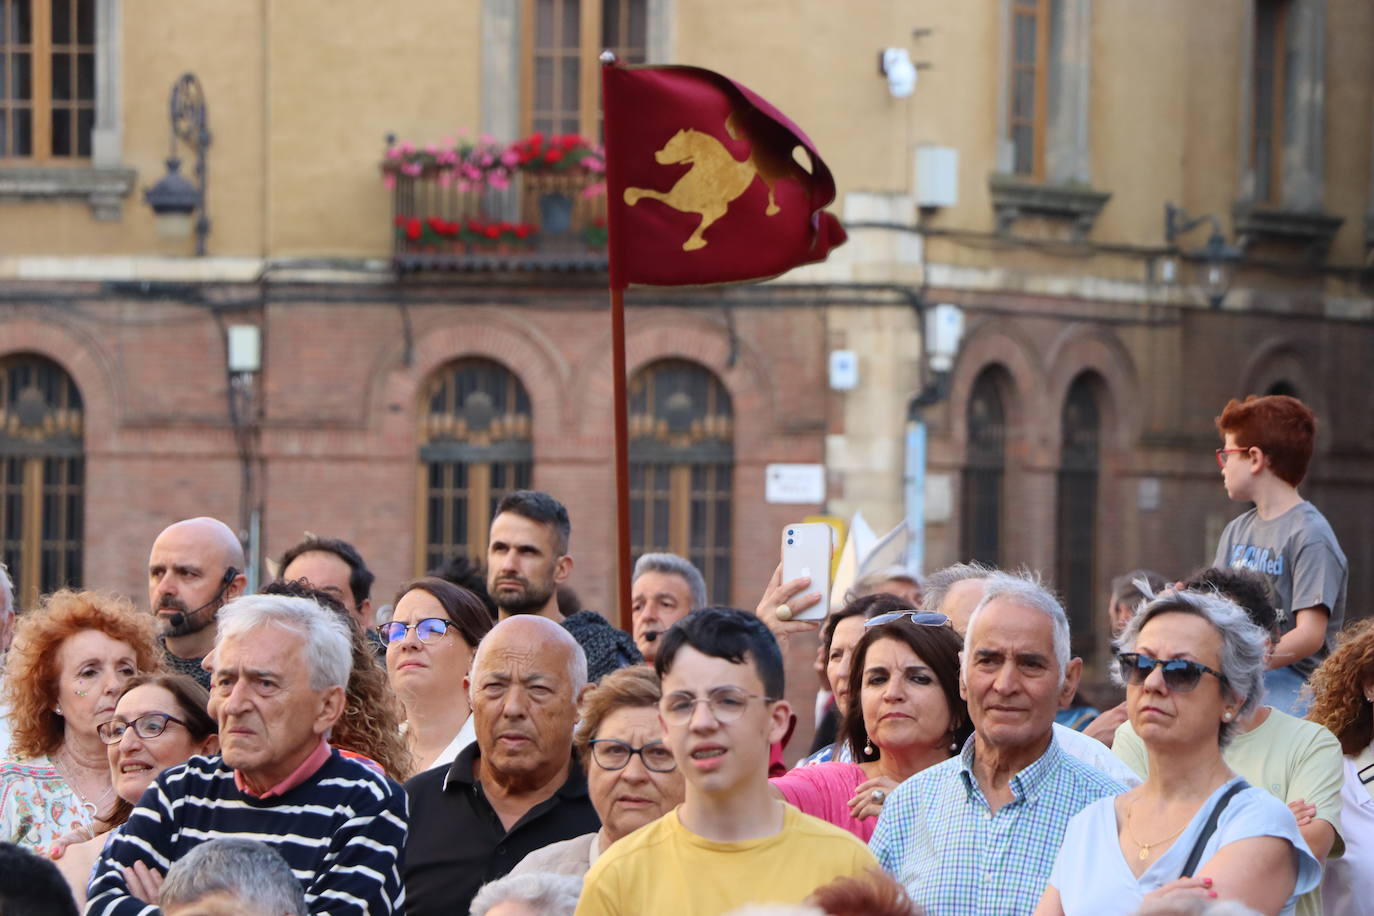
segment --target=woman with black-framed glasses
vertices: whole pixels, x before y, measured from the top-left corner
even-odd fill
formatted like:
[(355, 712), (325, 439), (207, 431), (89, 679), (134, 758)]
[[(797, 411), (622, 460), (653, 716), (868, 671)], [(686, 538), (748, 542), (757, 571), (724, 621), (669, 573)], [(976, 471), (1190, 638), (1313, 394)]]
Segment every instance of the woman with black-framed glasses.
[(386, 649), (385, 660), (389, 680), (405, 711), (404, 732), (417, 772), (452, 763), (461, 750), (476, 740), (465, 683), (478, 643), (492, 627), (491, 615), (478, 597), (466, 589), (436, 577), (423, 577), (403, 586), (396, 596), (392, 619), (376, 628)]
[(1133, 913), (1145, 902), (1203, 899), (1235, 900), (1266, 914), (1292, 914), (1299, 896), (1318, 884), (1322, 869), (1308, 848), (1288, 807), (1264, 788), (1250, 786), (1229, 768), (1221, 752), (1263, 697), (1265, 634), (1241, 607), (1213, 592), (1167, 592), (1139, 610), (1119, 639), (1116, 673), (1126, 686), (1129, 721), (1148, 754), (1148, 776), (1139, 787), (1089, 805), (1071, 820), (1036, 916), (1109, 916)]
[(667, 748), (658, 714), (661, 695), (660, 681), (652, 668), (643, 665), (624, 668), (604, 676), (583, 699), (573, 745), (587, 777), (588, 794), (602, 824), (601, 830), (550, 845), (527, 855), (511, 873), (542, 872), (582, 877), (605, 849), (614, 842), (676, 808), (684, 798), (684, 780), (671, 751)]
[(55, 858), (79, 905), (85, 905), (85, 891), (93, 864), (120, 826), (124, 824), (147, 788), (165, 770), (183, 763), (193, 756), (218, 753), (217, 725), (207, 710), (209, 693), (189, 676), (169, 674), (135, 675), (122, 686), (111, 718), (97, 726), (97, 736), (105, 744), (112, 781), (118, 800), (108, 823), (112, 829), (98, 836), (76, 833), (65, 836), (47, 853)]

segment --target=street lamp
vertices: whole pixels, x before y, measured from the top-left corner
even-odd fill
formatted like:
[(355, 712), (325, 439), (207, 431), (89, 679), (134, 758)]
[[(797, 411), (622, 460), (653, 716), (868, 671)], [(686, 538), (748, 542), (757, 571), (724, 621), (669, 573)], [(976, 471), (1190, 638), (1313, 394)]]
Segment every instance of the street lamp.
[[(205, 256), (210, 224), (207, 213), (207, 187), (206, 154), (211, 141), (207, 110), (201, 85), (193, 74), (185, 73), (174, 84), (170, 99), (171, 142), (166, 175), (152, 187), (145, 190), (145, 200), (154, 212), (159, 233), (167, 238), (186, 238), (192, 233), (192, 213), (199, 212), (194, 224), (196, 239), (196, 255)], [(181, 160), (177, 156), (177, 139), (184, 141), (194, 149), (196, 157), (195, 184), (180, 173)]]
[(1227, 244), (1221, 232), (1220, 222), (1213, 213), (1191, 219), (1184, 209), (1165, 202), (1165, 240), (1170, 246), (1174, 245), (1176, 238), (1192, 230), (1205, 221), (1211, 223), (1212, 231), (1207, 242), (1201, 249), (1185, 253), (1186, 257), (1198, 263), (1197, 285), (1201, 287), (1212, 309), (1220, 309), (1234, 278), (1235, 265), (1240, 261), (1243, 255), (1240, 250)]

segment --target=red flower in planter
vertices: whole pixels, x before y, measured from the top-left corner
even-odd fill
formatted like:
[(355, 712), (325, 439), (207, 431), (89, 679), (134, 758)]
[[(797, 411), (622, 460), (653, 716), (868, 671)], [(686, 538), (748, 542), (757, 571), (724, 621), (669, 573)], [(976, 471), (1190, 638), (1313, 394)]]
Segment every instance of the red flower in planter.
[(533, 231), (533, 227), (531, 225), (522, 223), (514, 227), (515, 235), (521, 240), (527, 240)]
[(500, 227), (495, 225), (487, 225), (482, 231), (482, 233), (486, 238), (494, 240), (499, 238), (501, 234)]
[(407, 239), (411, 241), (417, 241), (421, 236), (423, 227), (419, 218), (411, 218), (407, 221), (405, 230)]
[(562, 149), (554, 147), (547, 150), (544, 157), (546, 162), (553, 164), (562, 160), (564, 156), (564, 152)]

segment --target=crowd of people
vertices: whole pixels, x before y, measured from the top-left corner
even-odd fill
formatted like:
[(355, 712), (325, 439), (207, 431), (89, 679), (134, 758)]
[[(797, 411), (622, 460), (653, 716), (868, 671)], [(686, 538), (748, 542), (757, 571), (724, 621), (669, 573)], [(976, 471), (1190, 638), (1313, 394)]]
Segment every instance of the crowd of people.
[[(572, 594), (571, 519), (558, 499), (540, 491), (512, 491), (496, 505), (484, 569), (461, 558), (403, 586), (387, 606), (373, 605), (373, 573), (347, 541), (311, 536), (281, 555), (274, 582), (248, 595), (242, 544), (222, 521), (196, 517), (167, 526), (148, 551), (148, 610), (102, 590), (60, 590), (17, 612), (8, 578), (0, 571), (0, 914), (132, 914), (587, 916), (782, 914), (891, 916), (1169, 914), (1374, 915), (1374, 621), (1345, 622), (1347, 562), (1321, 513), (1297, 493), (1311, 455), (1316, 419), (1298, 400), (1277, 396), (1230, 402), (1216, 422), (1225, 444), (1215, 453), (1228, 496), (1255, 505), (1225, 529), (1213, 566), (1175, 578), (1140, 569), (1114, 580), (1107, 604), (1118, 698), (1095, 706), (1085, 700), (1064, 606), (1036, 573), (961, 562), (921, 578), (898, 568), (863, 577), (823, 622), (796, 618), (819, 599), (806, 579), (782, 581), (780, 566), (752, 611), (708, 606), (701, 572), (674, 554), (644, 554), (632, 570), (632, 634), (621, 633)], [(816, 744), (803, 753), (788, 744), (798, 717), (784, 688), (784, 648), (801, 632), (819, 635)]]

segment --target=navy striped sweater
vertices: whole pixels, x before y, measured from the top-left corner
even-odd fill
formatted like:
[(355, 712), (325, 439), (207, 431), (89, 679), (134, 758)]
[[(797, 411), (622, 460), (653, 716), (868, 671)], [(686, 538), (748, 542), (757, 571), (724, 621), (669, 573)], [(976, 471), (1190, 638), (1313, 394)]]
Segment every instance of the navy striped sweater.
[(281, 854), (303, 885), (310, 914), (334, 916), (381, 916), (404, 913), (404, 890), (400, 875), (407, 832), (407, 798), (400, 785), (333, 751), (319, 771), (281, 796), (262, 801), (240, 791), (220, 757), (192, 757), (185, 765), (166, 769), (148, 789), (125, 825), (113, 836), (97, 864), (88, 891), (87, 916), (149, 916), (160, 911), (130, 896), (121, 869), (141, 860), (164, 875), (171, 864), (200, 843), (219, 837), (234, 836), (262, 841)]

